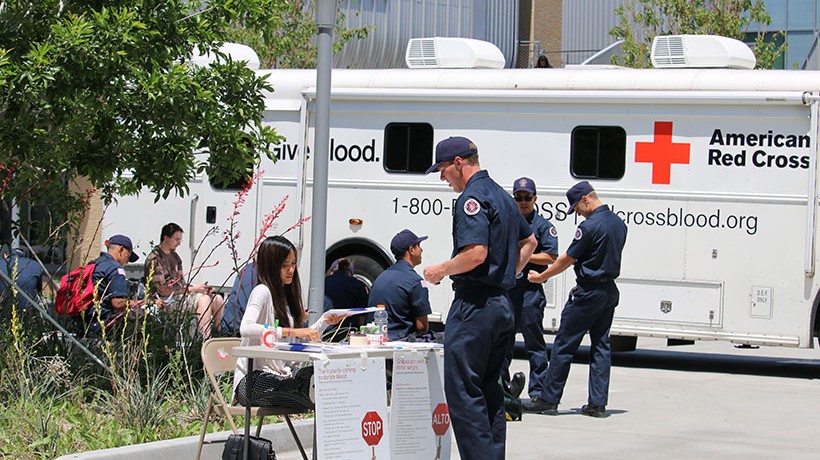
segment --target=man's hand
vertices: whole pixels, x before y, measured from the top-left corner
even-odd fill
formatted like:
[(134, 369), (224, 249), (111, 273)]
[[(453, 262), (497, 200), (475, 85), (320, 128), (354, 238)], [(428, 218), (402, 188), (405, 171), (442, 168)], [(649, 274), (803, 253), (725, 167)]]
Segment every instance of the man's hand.
[(527, 278), (529, 282), (539, 284), (545, 282), (547, 278), (542, 276), (542, 273), (540, 273), (534, 270), (530, 270), (528, 274)]
[(550, 278), (559, 274), (574, 264), (577, 260), (564, 253), (551, 265), (543, 272), (539, 273), (533, 270), (530, 271), (528, 275), (528, 280), (532, 283), (542, 283)]
[(441, 264), (425, 267), (423, 273), (426, 280), (431, 283), (436, 285), (440, 283), (441, 281), (446, 275), (445, 267)]

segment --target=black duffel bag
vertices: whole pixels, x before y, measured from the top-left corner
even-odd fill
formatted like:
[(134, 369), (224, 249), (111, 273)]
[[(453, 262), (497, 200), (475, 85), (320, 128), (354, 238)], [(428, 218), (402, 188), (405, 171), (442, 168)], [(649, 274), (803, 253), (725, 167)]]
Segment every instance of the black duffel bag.
[[(276, 455), (270, 440), (254, 436), (249, 436), (249, 451), (248, 460), (276, 460)], [(243, 460), (244, 442), (244, 435), (230, 434), (223, 450), (222, 460)]]

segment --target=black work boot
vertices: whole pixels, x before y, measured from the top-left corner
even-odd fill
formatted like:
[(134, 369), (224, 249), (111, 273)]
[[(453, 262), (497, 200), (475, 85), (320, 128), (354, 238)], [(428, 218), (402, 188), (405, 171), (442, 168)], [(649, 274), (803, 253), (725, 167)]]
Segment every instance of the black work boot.
[(518, 372), (513, 375), (508, 389), (511, 395), (515, 397), (519, 397), (523, 390), (525, 385), (526, 378), (523, 372)]
[(523, 411), (529, 413), (533, 413), (545, 415), (558, 415), (557, 404), (547, 402), (536, 397), (528, 401), (523, 401), (522, 404)]
[(581, 411), (580, 409), (581, 414), (596, 418), (603, 418), (607, 416), (606, 411), (606, 406), (593, 405), (589, 404), (582, 406)]

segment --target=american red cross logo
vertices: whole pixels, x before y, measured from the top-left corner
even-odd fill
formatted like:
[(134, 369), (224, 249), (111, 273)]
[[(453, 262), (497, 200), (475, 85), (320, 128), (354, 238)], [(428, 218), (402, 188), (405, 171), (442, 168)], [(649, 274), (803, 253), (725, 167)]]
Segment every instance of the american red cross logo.
[(657, 121), (654, 127), (654, 142), (636, 142), (635, 155), (635, 162), (652, 163), (652, 184), (670, 184), (671, 164), (690, 164), (690, 143), (672, 143), (672, 122), (663, 122)]

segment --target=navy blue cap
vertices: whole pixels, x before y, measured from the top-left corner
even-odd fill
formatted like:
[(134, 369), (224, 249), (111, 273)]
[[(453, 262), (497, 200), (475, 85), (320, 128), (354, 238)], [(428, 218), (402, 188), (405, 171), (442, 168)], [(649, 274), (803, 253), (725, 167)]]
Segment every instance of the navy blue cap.
[(515, 180), (513, 186), (513, 193), (521, 191), (525, 191), (530, 193), (536, 196), (536, 187), (534, 181), (531, 179), (526, 177), (522, 177)]
[(455, 136), (439, 142), (436, 147), (436, 163), (426, 170), (426, 174), (436, 171), (443, 162), (451, 161), (458, 157), (464, 158), (478, 153), (477, 146), (467, 138)]
[(566, 192), (566, 196), (570, 206), (570, 208), (567, 214), (571, 214), (575, 211), (575, 207), (581, 198), (594, 191), (594, 190), (590, 183), (586, 181), (583, 181), (578, 183), (573, 186)]
[(391, 250), (395, 256), (399, 256), (403, 255), (411, 247), (420, 243), (428, 238), (427, 236), (423, 236), (419, 237), (408, 229), (404, 229), (395, 235), (391, 241)]
[(110, 237), (106, 243), (106, 247), (112, 244), (121, 246), (131, 251), (129, 262), (134, 262), (138, 260), (139, 256), (133, 250), (133, 245), (131, 240), (129, 237), (122, 235), (115, 235)]

